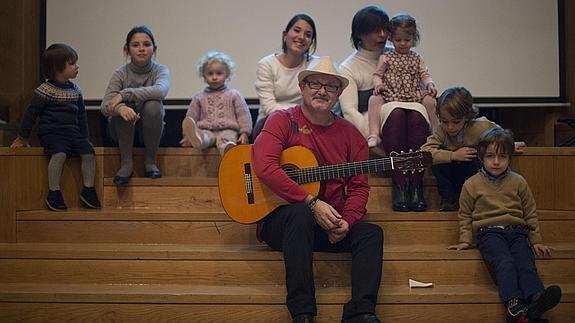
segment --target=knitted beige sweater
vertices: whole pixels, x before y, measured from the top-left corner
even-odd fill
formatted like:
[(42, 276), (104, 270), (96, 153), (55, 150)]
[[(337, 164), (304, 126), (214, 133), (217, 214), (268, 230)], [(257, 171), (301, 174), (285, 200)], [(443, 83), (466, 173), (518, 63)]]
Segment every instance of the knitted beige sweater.
[(495, 181), (491, 180), (481, 172), (469, 178), (464, 184), (460, 197), (459, 223), (460, 229), (460, 242), (473, 243), (478, 229), (484, 226), (503, 226), (515, 224), (521, 224), (530, 226), (529, 239), (532, 244), (543, 243), (538, 222), (534, 197), (525, 179), (517, 173), (510, 171), (501, 180)]

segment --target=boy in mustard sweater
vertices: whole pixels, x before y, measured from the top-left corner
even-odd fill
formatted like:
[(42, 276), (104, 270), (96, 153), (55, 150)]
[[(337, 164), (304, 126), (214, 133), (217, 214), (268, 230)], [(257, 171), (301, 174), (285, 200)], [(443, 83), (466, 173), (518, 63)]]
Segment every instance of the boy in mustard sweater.
[(550, 257), (551, 248), (543, 244), (537, 218), (535, 200), (525, 179), (508, 168), (511, 156), (514, 151), (514, 140), (511, 131), (497, 127), (486, 131), (480, 136), (477, 151), (483, 165), (478, 173), (470, 178), (464, 183), (459, 202), (460, 206), (459, 215), (460, 233), (459, 244), (447, 247), (454, 250), (469, 249), (475, 240), (482, 257), (494, 274), (500, 297), (507, 309), (506, 322), (542, 322), (541, 315), (558, 304), (561, 297), (561, 290), (559, 286), (552, 285), (545, 289), (536, 268), (534, 255)]
[(437, 187), (441, 198), (440, 211), (456, 211), (459, 207), (457, 202), (464, 182), (478, 171), (481, 162), (477, 159), (476, 148), (479, 135), (488, 129), (499, 126), (485, 117), (477, 118), (478, 110), (473, 104), (473, 98), (470, 92), (462, 87), (452, 87), (445, 90), (438, 99), (436, 111), (440, 124), (428, 138), (426, 143), (420, 149), (431, 152), (433, 159), (432, 171), (437, 181)]

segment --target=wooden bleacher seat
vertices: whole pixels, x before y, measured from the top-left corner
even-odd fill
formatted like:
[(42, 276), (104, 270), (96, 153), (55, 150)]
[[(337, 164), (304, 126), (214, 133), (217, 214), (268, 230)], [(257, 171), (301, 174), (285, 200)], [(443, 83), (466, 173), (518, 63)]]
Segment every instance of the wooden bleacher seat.
[[(47, 159), (40, 148), (14, 150), (0, 147), (0, 204), (0, 322), (91, 321), (109, 321), (252, 322), (255, 314), (260, 322), (291, 322), (285, 304), (284, 266), (281, 253), (272, 251), (255, 239), (254, 226), (234, 223), (224, 213), (219, 200), (217, 181), (219, 155), (215, 149), (203, 152), (190, 148), (161, 148), (158, 160), (165, 177), (153, 180), (143, 177), (143, 152), (137, 149), (135, 156), (135, 177), (127, 187), (117, 188), (111, 180), (119, 164), (119, 154), (116, 148), (96, 148), (97, 169), (96, 187), (104, 207), (100, 210), (84, 210), (78, 198), (81, 182), (79, 159), (67, 161), (62, 178), (62, 189), (70, 212), (50, 212), (45, 207)], [(426, 212), (393, 212), (390, 206), (391, 180), (384, 176), (370, 176), (371, 191), (366, 219), (381, 226), (385, 231), (384, 268), (377, 311), (385, 322), (503, 322), (504, 312), (496, 290), (477, 250), (447, 251), (445, 247), (458, 241), (458, 222), (456, 212), (438, 212), (438, 197), (433, 177), (425, 177), (425, 193), (431, 209)], [(527, 148), (524, 154), (513, 158), (511, 167), (526, 177), (535, 195), (543, 238), (555, 249), (553, 259), (538, 259), (538, 268), (544, 282), (560, 284), (563, 290), (562, 303), (547, 316), (553, 322), (571, 322), (575, 314), (575, 185), (575, 148)], [(351, 263), (349, 254), (316, 253), (314, 265), (319, 315), (318, 322), (339, 322), (342, 306), (350, 296), (349, 272)], [(408, 278), (435, 283), (433, 288), (409, 290)]]

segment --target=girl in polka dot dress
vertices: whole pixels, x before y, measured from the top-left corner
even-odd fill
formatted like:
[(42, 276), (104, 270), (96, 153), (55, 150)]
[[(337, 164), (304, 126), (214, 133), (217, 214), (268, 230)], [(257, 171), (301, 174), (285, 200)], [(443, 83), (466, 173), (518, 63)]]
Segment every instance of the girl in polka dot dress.
[(423, 105), (427, 113), (427, 120), (433, 130), (438, 124), (435, 112), (437, 90), (426, 65), (422, 57), (411, 49), (419, 43), (420, 37), (415, 18), (408, 14), (398, 14), (391, 18), (389, 25), (389, 30), (394, 48), (380, 56), (376, 70), (373, 74), (374, 92), (369, 101), (368, 108), (369, 131), (368, 144), (370, 148), (380, 146), (380, 131), (382, 124), (380, 113), (381, 107), (384, 103), (395, 101), (404, 102), (417, 102)]

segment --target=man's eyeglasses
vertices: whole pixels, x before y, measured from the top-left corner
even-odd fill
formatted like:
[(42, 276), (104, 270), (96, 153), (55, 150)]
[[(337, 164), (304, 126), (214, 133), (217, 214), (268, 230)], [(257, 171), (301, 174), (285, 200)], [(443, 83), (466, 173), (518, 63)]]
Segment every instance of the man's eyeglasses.
[(327, 92), (331, 92), (333, 93), (337, 92), (340, 88), (340, 86), (331, 84), (325, 84), (315, 81), (307, 81), (307, 80), (303, 82), (311, 89), (319, 91), (323, 86)]

